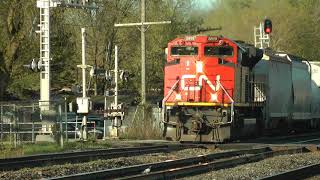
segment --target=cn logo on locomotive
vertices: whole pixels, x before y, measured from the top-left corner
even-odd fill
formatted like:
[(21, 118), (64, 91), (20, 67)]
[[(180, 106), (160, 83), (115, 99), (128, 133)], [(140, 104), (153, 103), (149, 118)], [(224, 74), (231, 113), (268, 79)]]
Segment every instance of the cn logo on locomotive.
[(200, 75), (198, 79), (199, 84), (198, 85), (194, 85), (197, 83), (193, 83), (193, 86), (191, 85), (186, 86), (186, 82), (189, 78), (189, 80), (193, 80), (195, 82), (197, 79), (196, 75), (186, 74), (187, 75), (183, 75), (181, 79), (181, 90), (186, 91), (200, 91), (203, 86), (203, 82), (204, 80), (206, 84), (207, 83), (212, 91), (211, 96), (211, 101), (218, 102), (218, 92), (220, 89), (220, 75), (217, 75), (216, 77), (216, 81), (215, 85), (211, 82), (209, 78), (204, 74)]

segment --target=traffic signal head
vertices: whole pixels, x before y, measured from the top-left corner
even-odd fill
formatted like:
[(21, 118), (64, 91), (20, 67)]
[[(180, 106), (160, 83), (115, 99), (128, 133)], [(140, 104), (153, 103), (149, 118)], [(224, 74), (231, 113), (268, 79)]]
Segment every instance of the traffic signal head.
[(265, 19), (264, 22), (264, 31), (266, 34), (270, 34), (272, 31), (272, 21), (269, 19)]

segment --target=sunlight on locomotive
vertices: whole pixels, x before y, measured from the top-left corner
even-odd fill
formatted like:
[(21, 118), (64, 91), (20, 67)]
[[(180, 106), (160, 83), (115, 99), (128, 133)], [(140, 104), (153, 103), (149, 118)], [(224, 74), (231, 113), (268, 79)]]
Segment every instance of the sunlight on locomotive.
[(196, 65), (196, 69), (197, 73), (202, 73), (203, 71), (203, 63), (201, 61), (197, 61)]

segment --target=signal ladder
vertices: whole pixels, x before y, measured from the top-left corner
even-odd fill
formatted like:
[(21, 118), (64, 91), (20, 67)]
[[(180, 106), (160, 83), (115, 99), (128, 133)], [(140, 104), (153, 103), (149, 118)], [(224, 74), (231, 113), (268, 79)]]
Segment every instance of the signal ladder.
[(39, 25), (40, 29), (38, 32), (40, 35), (40, 61), (44, 64), (41, 64), (42, 67), (40, 72), (40, 76), (41, 98), (39, 104), (42, 110), (49, 110), (50, 93), (50, 0), (41, 0), (38, 5), (39, 5), (40, 11), (40, 23)]
[(254, 35), (255, 43), (255, 47), (262, 49), (270, 47), (270, 36), (264, 32), (264, 28), (262, 23), (259, 24), (261, 25), (257, 28), (258, 27), (254, 27)]

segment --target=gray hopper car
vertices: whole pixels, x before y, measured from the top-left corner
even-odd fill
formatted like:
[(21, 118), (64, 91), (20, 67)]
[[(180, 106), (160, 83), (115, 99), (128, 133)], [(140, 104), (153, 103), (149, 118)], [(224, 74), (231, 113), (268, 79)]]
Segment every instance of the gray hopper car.
[(298, 57), (287, 54), (266, 52), (262, 58), (253, 69), (253, 73), (256, 81), (260, 81), (265, 84), (265, 88), (260, 90), (258, 88), (257, 92), (263, 93), (266, 97), (266, 104), (264, 110), (264, 129), (275, 129), (281, 127), (291, 130), (308, 128), (318, 128), (320, 124), (320, 63), (306, 61)]

